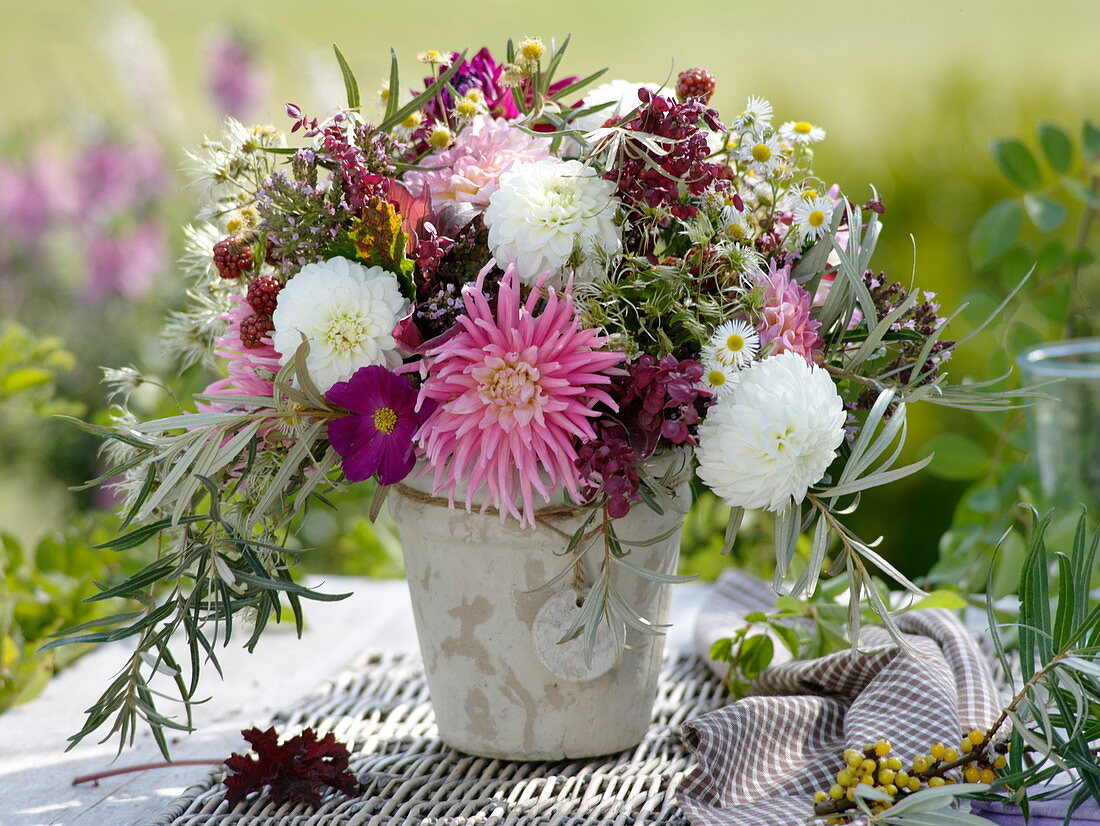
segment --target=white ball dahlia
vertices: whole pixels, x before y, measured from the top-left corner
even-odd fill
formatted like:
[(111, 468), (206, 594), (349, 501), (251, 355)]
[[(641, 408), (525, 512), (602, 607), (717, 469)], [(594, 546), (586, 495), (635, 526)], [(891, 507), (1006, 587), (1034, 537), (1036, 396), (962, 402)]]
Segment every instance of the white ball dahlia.
[(711, 407), (699, 429), (699, 478), (731, 506), (779, 511), (792, 501), (801, 502), (810, 486), (821, 480), (844, 438), (845, 412), (838, 392), (827, 372), (793, 352), (785, 352), (763, 360), (740, 372), (740, 381), (734, 391)]
[(368, 267), (341, 257), (336, 257), (320, 263), (308, 264), (289, 280), (278, 296), (278, 303), (272, 317), (274, 328), (272, 340), (284, 366), (301, 345), (303, 335), (310, 345), (306, 368), (320, 391), (326, 391), (337, 382), (347, 380), (361, 367), (372, 365), (396, 366), (400, 360), (392, 333), (406, 309), (396, 276), (380, 267)]
[(517, 165), (500, 177), (498, 189), (492, 194), (484, 219), (489, 229), (488, 244), (496, 260), (504, 266), (514, 264), (522, 281), (532, 282), (545, 273), (559, 273), (568, 265), (575, 267), (580, 278), (589, 280), (621, 252), (621, 230), (614, 220), (618, 207), (614, 184), (599, 177), (595, 170), (575, 160), (563, 161), (552, 159)]

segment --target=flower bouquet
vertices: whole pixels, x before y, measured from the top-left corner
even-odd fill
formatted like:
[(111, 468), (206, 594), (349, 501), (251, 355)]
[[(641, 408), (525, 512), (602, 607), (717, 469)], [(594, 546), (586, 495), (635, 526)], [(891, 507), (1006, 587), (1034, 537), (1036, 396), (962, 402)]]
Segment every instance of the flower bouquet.
[[(387, 496), (401, 532), (424, 658), (443, 739), (474, 753), (512, 757), (573, 757), (627, 748), (641, 738), (649, 718), (682, 522), (694, 475), (732, 509), (725, 544), (731, 545), (746, 508), (775, 513), (776, 586), (797, 597), (813, 593), (822, 570), (847, 573), (854, 626), (863, 596), (895, 635), (888, 606), (870, 579), (874, 569), (914, 593), (918, 589), (843, 522), (864, 491), (918, 471), (928, 460), (897, 468), (911, 401), (991, 410), (1011, 401), (978, 385), (950, 386), (942, 369), (954, 349), (932, 294), (903, 287), (869, 268), (884, 208), (877, 196), (858, 204), (812, 174), (813, 155), (826, 131), (807, 122), (774, 122), (771, 104), (754, 96), (732, 116), (710, 109), (716, 78), (700, 68), (682, 72), (668, 85), (563, 76), (561, 48), (531, 38), (508, 46), (503, 63), (489, 53), (423, 53), (424, 84), (403, 94), (396, 56), (377, 105), (365, 102), (340, 50), (348, 107), (322, 118), (288, 104), (289, 133), (236, 123), (192, 156), (210, 196), (187, 236), (191, 307), (170, 317), (165, 341), (184, 363), (225, 364), (226, 371), (177, 416), (142, 422), (120, 404), (111, 427), (88, 427), (108, 438), (109, 479), (119, 476), (127, 532), (108, 547), (158, 543), (155, 561), (100, 596), (132, 597), (141, 607), (78, 632), (77, 640), (136, 639), (130, 664), (92, 709), (80, 737), (105, 724), (131, 738), (139, 717), (155, 729), (186, 726), (158, 711), (149, 680), (158, 669), (172, 675), (185, 706), (191, 701), (202, 662), (242, 627), (236, 616), (247, 611), (250, 648), (286, 602), (300, 624), (302, 599), (334, 599), (293, 581), (291, 538), (308, 506), (341, 484), (375, 484), (374, 515)], [(112, 371), (119, 392), (141, 382), (135, 371)], [(171, 651), (176, 631), (187, 640), (189, 667)], [(794, 553), (802, 533), (812, 535), (808, 555)]]

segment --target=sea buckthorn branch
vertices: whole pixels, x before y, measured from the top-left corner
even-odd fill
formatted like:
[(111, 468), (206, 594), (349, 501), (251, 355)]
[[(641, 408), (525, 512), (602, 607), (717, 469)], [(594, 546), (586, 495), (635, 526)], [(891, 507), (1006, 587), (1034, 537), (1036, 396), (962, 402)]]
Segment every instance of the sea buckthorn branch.
[(961, 769), (962, 779), (969, 783), (992, 783), (996, 778), (995, 772), (1007, 765), (1008, 742), (994, 742), (986, 731), (974, 730), (961, 739), (959, 748), (949, 748), (940, 743), (932, 744), (928, 754), (917, 754), (912, 761), (910, 770), (906, 771), (900, 758), (892, 754), (892, 745), (884, 739), (861, 750), (849, 749), (844, 752), (846, 766), (836, 774), (836, 783), (828, 790), (815, 793), (814, 815), (821, 817), (830, 817), (830, 823), (842, 823), (857, 813), (856, 788), (865, 785), (878, 789), (893, 798), (892, 802), (874, 801), (870, 803), (873, 810), (881, 811), (924, 788), (935, 788), (959, 782), (960, 778), (949, 775)]

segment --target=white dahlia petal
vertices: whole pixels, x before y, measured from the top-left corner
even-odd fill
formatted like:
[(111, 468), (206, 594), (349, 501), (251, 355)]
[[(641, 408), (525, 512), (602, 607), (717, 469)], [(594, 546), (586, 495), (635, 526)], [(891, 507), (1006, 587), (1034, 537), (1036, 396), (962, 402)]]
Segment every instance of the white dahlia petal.
[(306, 367), (315, 384), (324, 393), (336, 382), (348, 380), (360, 367), (382, 364), (394, 367), (399, 360), (392, 333), (407, 307), (395, 275), (379, 267), (368, 267), (338, 256), (324, 262), (309, 264), (289, 280), (279, 295), (276, 309), (272, 316), (274, 327), (272, 341), (282, 364), (286, 364), (299, 347), (304, 337), (310, 346)]
[(546, 273), (559, 277), (568, 266), (578, 265), (580, 272), (597, 274), (621, 252), (621, 232), (615, 220), (619, 204), (614, 195), (614, 184), (599, 177), (594, 169), (574, 160), (566, 161), (553, 159), (517, 165), (501, 177), (499, 187), (490, 198), (484, 221), (489, 230), (488, 243), (494, 257), (504, 265), (514, 264), (522, 280), (529, 283)]
[(810, 486), (821, 480), (844, 438), (845, 414), (842, 401), (828, 373), (793, 352), (783, 352), (740, 371), (737, 386), (710, 408), (699, 430), (699, 478), (730, 506), (779, 511), (793, 501), (801, 502)]

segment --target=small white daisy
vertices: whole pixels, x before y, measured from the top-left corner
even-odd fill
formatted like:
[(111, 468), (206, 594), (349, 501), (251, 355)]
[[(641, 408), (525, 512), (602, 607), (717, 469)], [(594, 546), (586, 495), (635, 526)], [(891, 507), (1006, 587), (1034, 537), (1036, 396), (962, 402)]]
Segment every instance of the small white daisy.
[(732, 319), (718, 326), (703, 351), (704, 359), (707, 364), (717, 364), (738, 370), (746, 366), (756, 357), (759, 347), (759, 335), (753, 326), (742, 320)]
[(733, 205), (729, 205), (722, 208), (720, 230), (729, 238), (735, 241), (740, 241), (748, 235), (749, 229), (748, 217), (745, 211), (739, 210)]
[(733, 392), (740, 380), (738, 369), (713, 360), (705, 364), (705, 371), (703, 377), (703, 382), (715, 398), (722, 398)]
[(801, 198), (794, 204), (793, 215), (795, 225), (799, 228), (805, 237), (813, 239), (819, 238), (829, 230), (830, 222), (835, 206), (831, 199), (815, 195)]
[(756, 96), (749, 96), (744, 110), (737, 118), (735, 124), (739, 130), (753, 129), (757, 130), (762, 127), (770, 125), (773, 115), (773, 108), (771, 103), (766, 99)]
[(792, 122), (783, 123), (779, 130), (780, 136), (785, 140), (797, 145), (807, 145), (820, 142), (825, 139), (826, 133), (824, 129), (811, 123), (803, 121), (797, 122)]
[(775, 136), (765, 137), (761, 134), (747, 135), (737, 153), (738, 160), (749, 164), (752, 171), (763, 178), (767, 178), (774, 174), (778, 167), (787, 159), (780, 142)]

